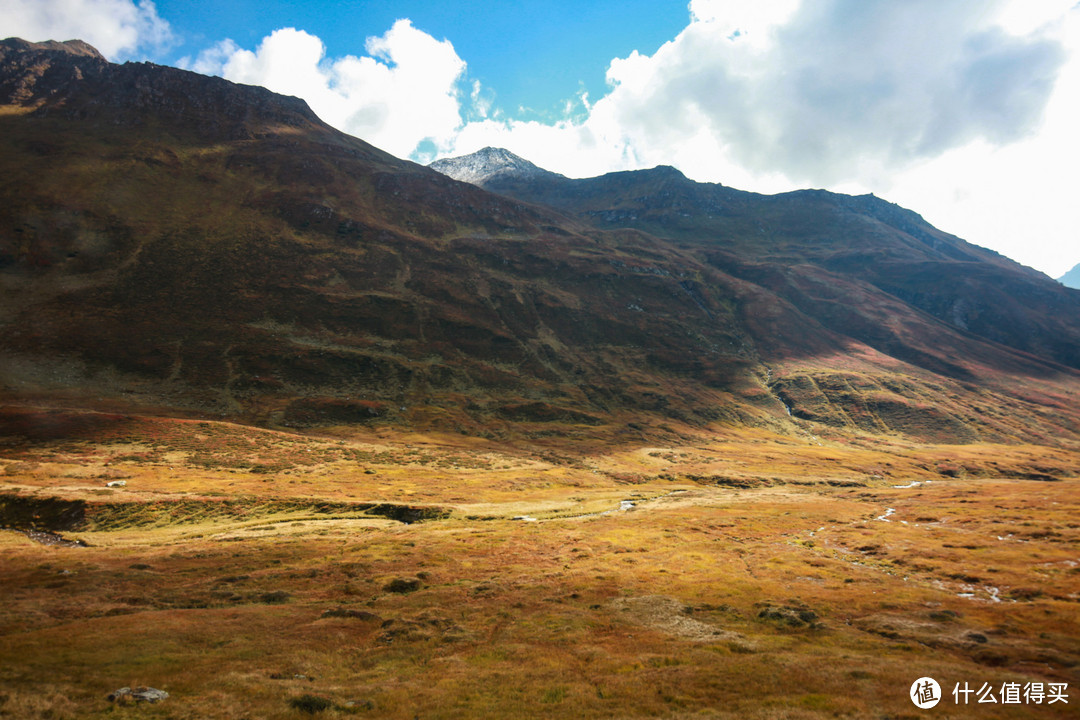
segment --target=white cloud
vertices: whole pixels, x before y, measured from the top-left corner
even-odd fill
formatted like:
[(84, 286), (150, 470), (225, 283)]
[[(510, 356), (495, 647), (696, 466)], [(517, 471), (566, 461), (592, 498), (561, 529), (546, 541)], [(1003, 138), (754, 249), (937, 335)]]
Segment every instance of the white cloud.
[(590, 106), (585, 120), (544, 125), (507, 120), (470, 123), (440, 150), (442, 155), (468, 153), (488, 144), (501, 145), (545, 167), (574, 177), (670, 163), (691, 177), (765, 193), (811, 186), (850, 192), (874, 192), (916, 210), (944, 229), (1057, 275), (1080, 259), (1080, 245), (1075, 238), (1077, 183), (1068, 181), (1080, 159), (1073, 129), (1080, 126), (1077, 110), (1077, 7), (1074, 0), (907, 0), (903, 2), (832, 0), (755, 2), (751, 0), (692, 0), (689, 26), (649, 57), (636, 52), (610, 62), (608, 94)]
[(990, 6), (984, 1), (909, 0), (902, 3), (868, 3), (863, 0), (817, 0), (802, 4), (783, 25), (771, 28), (768, 43), (752, 43), (729, 33), (738, 23), (696, 18), (678, 37), (647, 58), (636, 54), (612, 62), (608, 77), (614, 88), (603, 101), (615, 105), (622, 126), (633, 144), (675, 150), (685, 138), (703, 131), (718, 140), (732, 163), (756, 173), (780, 172), (796, 182), (829, 185), (875, 170), (884, 174), (982, 137), (998, 145), (1020, 139), (1036, 126), (1064, 56), (1059, 45), (1046, 37), (1016, 37), (995, 26), (978, 8)]
[[(1045, 35), (1016, 37), (993, 23), (985, 0), (912, 0), (902, 3), (868, 3), (863, 0), (819, 0), (799, 6), (796, 0), (759, 3), (736, 0), (693, 0), (689, 26), (649, 57), (635, 52), (611, 62), (607, 75), (612, 90), (592, 107), (589, 119), (559, 135), (567, 142), (586, 137), (614, 144), (598, 155), (593, 147), (556, 146), (547, 149), (555, 164), (581, 164), (580, 153), (601, 157), (673, 163), (682, 156), (686, 173), (715, 180), (720, 169), (744, 175), (783, 176), (796, 184), (832, 185), (862, 177), (884, 176), (982, 137), (998, 145), (1021, 139), (1036, 127), (1064, 56), (1060, 44)], [(507, 130), (536, 134), (529, 124), (506, 122)], [(454, 150), (471, 143), (453, 142)], [(475, 133), (466, 128), (463, 141)]]
[(142, 0), (136, 4), (130, 0), (0, 0), (0, 27), (4, 37), (15, 36), (34, 42), (57, 40), (81, 39), (89, 43), (110, 60), (119, 61), (134, 58), (137, 53), (147, 51), (162, 51), (174, 41), (169, 24), (158, 15), (154, 3), (149, 0)]
[(423, 159), (468, 153), (489, 145), (504, 147), (547, 168), (575, 178), (670, 163), (691, 177), (764, 193), (812, 186), (857, 193), (872, 192), (915, 209), (941, 228), (1057, 275), (1079, 260), (1075, 182), (1069, 181), (1080, 158), (1072, 128), (1079, 126), (1076, 0), (805, 0), (691, 0), (687, 28), (648, 56), (637, 51), (609, 63), (607, 94), (594, 101), (583, 95), (568, 103), (564, 120), (549, 123), (516, 120), (493, 105), (491, 89), (464, 82), (465, 63), (447, 40), (439, 41), (400, 19), (384, 36), (367, 39), (366, 56), (329, 59), (319, 38), (292, 28), (275, 31), (252, 52), (227, 41), (201, 54), (191, 68), (305, 98), (325, 121), (402, 157)]
[(1077, 5), (1076, 0), (1012, 0), (1001, 9), (996, 19), (1001, 26), (1013, 34), (1025, 35), (1040, 29), (1058, 24), (1067, 13)]
[(398, 20), (383, 36), (367, 38), (365, 57), (347, 56), (333, 60), (326, 58), (324, 45), (319, 38), (295, 28), (278, 29), (263, 40), (255, 51), (241, 49), (229, 39), (200, 54), (190, 68), (198, 72), (219, 74), (232, 81), (263, 86), (278, 93), (302, 97), (325, 122), (399, 156), (406, 157), (425, 139), (442, 144), (462, 123), (457, 85), (466, 68), (449, 41), (440, 41), (414, 27), (408, 19)]
[(225, 39), (208, 49), (201, 51), (197, 57), (193, 60), (189, 57), (182, 58), (175, 64), (181, 68), (208, 75), (219, 74), (225, 63), (236, 53), (242, 49), (232, 39)]
[[(1080, 189), (1076, 168), (1080, 165), (1080, 140), (1075, 129), (1080, 126), (1080, 7), (1069, 1), (1075, 8), (1059, 16), (1054, 31), (1072, 54), (1059, 75), (1043, 121), (1036, 133), (1021, 141), (1000, 147), (983, 142), (973, 143), (922, 163), (895, 177), (889, 189), (893, 200), (920, 211), (929, 221), (968, 240), (991, 247), (1005, 255), (1058, 277), (1080, 261), (1080, 205), (1075, 201)], [(1053, 2), (1031, 2), (1027, 16), (1012, 10), (1013, 22), (1023, 29), (1045, 25), (1047, 10), (1053, 10)]]
[(756, 2), (746, 2), (746, 0), (691, 0), (689, 4), (690, 15), (693, 21), (713, 23), (716, 30), (727, 37), (735, 36), (746, 39), (756, 44), (767, 42), (769, 33), (776, 27), (784, 24), (798, 8), (800, 0), (768, 0)]

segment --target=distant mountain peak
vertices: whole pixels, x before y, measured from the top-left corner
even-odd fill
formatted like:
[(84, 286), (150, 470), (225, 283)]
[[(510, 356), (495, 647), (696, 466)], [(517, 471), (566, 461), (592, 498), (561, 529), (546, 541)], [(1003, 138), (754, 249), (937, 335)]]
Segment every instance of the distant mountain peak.
[(1077, 265), (1060, 277), (1057, 280), (1068, 288), (1080, 289), (1080, 264)]
[(504, 148), (497, 148), (489, 146), (468, 155), (437, 160), (431, 163), (428, 167), (454, 179), (480, 186), (495, 178), (503, 178), (532, 179), (540, 177), (563, 178), (564, 176), (544, 169)]

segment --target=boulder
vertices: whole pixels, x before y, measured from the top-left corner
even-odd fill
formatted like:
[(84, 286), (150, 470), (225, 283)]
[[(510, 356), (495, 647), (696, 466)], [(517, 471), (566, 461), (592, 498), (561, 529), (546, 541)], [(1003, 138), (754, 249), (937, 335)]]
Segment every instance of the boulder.
[(162, 690), (144, 686), (135, 688), (125, 687), (121, 688), (115, 691), (108, 696), (108, 701), (123, 705), (143, 702), (156, 703), (168, 698), (169, 694)]

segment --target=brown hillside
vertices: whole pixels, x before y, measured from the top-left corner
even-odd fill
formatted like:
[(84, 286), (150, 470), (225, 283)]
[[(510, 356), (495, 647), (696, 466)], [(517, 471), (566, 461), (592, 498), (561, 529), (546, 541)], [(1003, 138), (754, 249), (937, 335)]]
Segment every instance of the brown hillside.
[[(835, 222), (839, 196), (779, 196), (759, 218), (747, 200), (722, 233), (661, 232), (664, 214), (639, 228), (591, 222), (586, 211), (548, 198), (510, 199), (400, 160), (326, 126), (298, 99), (154, 64), (110, 65), (82, 44), (6, 41), (0, 43), (0, 378), (5, 397), (66, 404), (142, 404), (172, 412), (217, 413), (248, 422), (300, 426), (385, 422), (487, 433), (516, 428), (538, 435), (577, 429), (597, 433), (670, 423), (768, 426), (782, 432), (821, 432), (836, 428), (950, 441), (1035, 439), (1058, 443), (1080, 438), (1071, 326), (1035, 294), (1025, 300), (1033, 328), (1027, 345), (946, 322), (912, 282), (912, 298), (887, 285), (909, 276), (937, 288), (919, 267), (944, 253), (850, 207)], [(1012, 273), (1042, 290), (1032, 272), (952, 240), (974, 276)], [(763, 246), (753, 223), (770, 227), (788, 218)], [(1045, 340), (1051, 327), (1060, 327), (1060, 348)]]

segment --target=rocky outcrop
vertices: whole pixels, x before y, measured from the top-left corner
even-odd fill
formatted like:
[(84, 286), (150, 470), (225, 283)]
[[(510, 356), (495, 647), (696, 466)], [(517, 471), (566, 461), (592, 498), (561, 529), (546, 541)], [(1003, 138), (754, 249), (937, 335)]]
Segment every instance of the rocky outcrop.
[(133, 688), (129, 687), (123, 687), (108, 695), (107, 699), (111, 702), (121, 705), (134, 704), (143, 702), (152, 703), (157, 703), (166, 699), (169, 697), (169, 693), (155, 688), (142, 686)]

